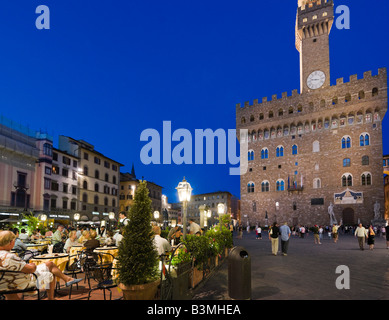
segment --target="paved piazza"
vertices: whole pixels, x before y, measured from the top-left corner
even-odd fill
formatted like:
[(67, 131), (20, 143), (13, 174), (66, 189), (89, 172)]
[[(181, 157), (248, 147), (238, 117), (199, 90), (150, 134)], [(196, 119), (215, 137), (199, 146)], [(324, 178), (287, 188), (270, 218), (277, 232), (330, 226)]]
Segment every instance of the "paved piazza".
[[(314, 238), (312, 233), (303, 239), (292, 236), (289, 245), (288, 256), (282, 256), (280, 252), (275, 257), (271, 252), (271, 243), (266, 232), (263, 234), (263, 240), (255, 240), (255, 232), (245, 233), (242, 240), (234, 238), (234, 245), (244, 247), (251, 256), (252, 282), (252, 300), (259, 300), (364, 300), (384, 300), (389, 299), (389, 249), (386, 249), (386, 240), (382, 237), (376, 237), (374, 251), (369, 251), (367, 244), (364, 251), (360, 251), (357, 240), (353, 235), (341, 234), (336, 244), (326, 236), (320, 245), (314, 244)], [(228, 260), (220, 268), (206, 283), (195, 290), (193, 300), (229, 300), (228, 291)], [(346, 265), (350, 271), (350, 289), (340, 290), (336, 288), (336, 279), (341, 275), (336, 273), (336, 268), (341, 265)]]

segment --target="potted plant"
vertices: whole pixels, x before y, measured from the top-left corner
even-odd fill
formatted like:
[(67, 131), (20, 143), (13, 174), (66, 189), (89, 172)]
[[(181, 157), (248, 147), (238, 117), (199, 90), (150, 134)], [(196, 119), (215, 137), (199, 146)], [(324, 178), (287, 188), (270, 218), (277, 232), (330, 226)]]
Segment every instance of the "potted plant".
[(146, 185), (146, 181), (141, 181), (136, 191), (133, 205), (130, 210), (129, 217), (129, 223), (124, 227), (123, 238), (119, 244), (118, 261), (118, 279), (117, 277), (118, 286), (123, 292), (123, 296), (125, 300), (149, 300), (153, 299), (158, 289), (160, 283), (159, 262), (158, 254), (154, 246), (152, 228), (151, 224), (152, 216), (151, 200), (149, 197), (149, 191)]

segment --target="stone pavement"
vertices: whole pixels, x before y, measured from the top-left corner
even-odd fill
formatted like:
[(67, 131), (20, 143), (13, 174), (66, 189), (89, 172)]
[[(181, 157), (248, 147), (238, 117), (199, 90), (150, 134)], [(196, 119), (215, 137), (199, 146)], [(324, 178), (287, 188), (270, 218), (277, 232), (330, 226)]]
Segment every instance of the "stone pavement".
[[(313, 234), (308, 235), (304, 239), (292, 236), (289, 245), (288, 256), (282, 256), (280, 252), (276, 257), (271, 252), (271, 243), (266, 232), (262, 234), (262, 240), (255, 240), (255, 231), (248, 234), (245, 232), (242, 240), (234, 238), (234, 245), (244, 247), (250, 255), (252, 272), (251, 276), (252, 300), (385, 300), (389, 299), (389, 249), (386, 249), (386, 240), (381, 237), (376, 238), (374, 250), (369, 250), (367, 244), (364, 251), (359, 250), (358, 241), (353, 235), (341, 234), (337, 243), (325, 236), (321, 245), (314, 244)], [(195, 288), (192, 300), (232, 300), (228, 295), (228, 258), (217, 272), (204, 283)], [(350, 289), (344, 289), (340, 290), (336, 288), (336, 280), (341, 274), (336, 274), (336, 268), (341, 265), (348, 266), (350, 273)]]

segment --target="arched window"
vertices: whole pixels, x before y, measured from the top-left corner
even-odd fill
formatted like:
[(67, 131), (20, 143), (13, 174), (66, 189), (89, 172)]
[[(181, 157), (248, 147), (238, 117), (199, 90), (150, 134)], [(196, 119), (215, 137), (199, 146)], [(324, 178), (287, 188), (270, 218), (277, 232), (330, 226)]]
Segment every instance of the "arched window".
[(319, 178), (315, 178), (313, 181), (313, 188), (316, 189), (320, 189), (321, 187), (321, 179)]
[(84, 166), (83, 173), (85, 176), (88, 176), (88, 167), (86, 166)]
[(269, 182), (267, 181), (263, 181), (261, 185), (261, 191), (264, 192), (269, 192)]
[(293, 145), (292, 148), (292, 155), (297, 155), (298, 153), (298, 149), (297, 145)]
[(279, 109), (278, 114), (278, 116), (283, 116), (283, 109)]
[(371, 185), (371, 174), (369, 173), (364, 173), (361, 175), (361, 179), (362, 185)]
[(267, 148), (263, 148), (261, 151), (261, 159), (268, 159), (268, 150)]
[(105, 173), (105, 181), (108, 182), (109, 181), (109, 177), (108, 173)]
[(289, 107), (288, 112), (289, 114), (293, 114), (294, 110), (293, 111), (293, 107)]
[(99, 184), (97, 183), (95, 183), (95, 187), (94, 188), (95, 192), (99, 192)]
[(245, 117), (242, 117), (241, 120), (241, 124), (245, 124), (246, 122)]
[(345, 99), (345, 101), (346, 103), (351, 101), (351, 94), (347, 93), (349, 94), (346, 94)]
[(251, 115), (250, 118), (250, 122), (253, 122), (255, 119), (254, 115)]
[(83, 185), (83, 189), (87, 189), (86, 190), (88, 189), (88, 184), (86, 180), (84, 180)]
[(97, 170), (95, 170), (95, 178), (98, 179), (99, 179), (99, 171)]
[(358, 95), (358, 99), (360, 99), (360, 100), (365, 98), (365, 93), (362, 89), (361, 91), (359, 91)]
[(116, 176), (113, 176), (113, 184), (116, 184)]
[(253, 182), (249, 182), (247, 186), (247, 192), (249, 193), (253, 193), (255, 189), (255, 186)]
[(283, 157), (284, 155), (284, 147), (282, 146), (278, 146), (276, 150), (276, 157)]
[(84, 193), (82, 197), (82, 201), (86, 203), (88, 202), (88, 197), (86, 193)]
[(376, 87), (372, 89), (372, 95), (373, 97), (378, 95), (378, 88)]
[(280, 180), (282, 179), (278, 180), (277, 179), (276, 186), (276, 191), (284, 191), (285, 189), (285, 184), (284, 180)]
[(349, 158), (345, 158), (344, 160), (343, 158), (343, 167), (350, 167), (351, 165), (351, 160)]
[(362, 157), (362, 165), (369, 165), (369, 156), (366, 155)]
[(269, 111), (269, 118), (273, 118), (273, 111)]
[(342, 138), (342, 149), (347, 149), (351, 147), (351, 138), (348, 136), (346, 136)]
[(352, 175), (348, 173), (347, 173), (342, 176), (342, 185), (343, 187), (352, 186)]
[(260, 113), (259, 118), (259, 120), (263, 120), (264, 118), (264, 114), (262, 113)]
[(112, 199), (112, 207), (116, 207), (116, 200), (114, 199)]
[(106, 196), (104, 199), (104, 205), (107, 206), (108, 206), (108, 199)]
[(360, 135), (360, 146), (369, 146), (370, 144), (370, 139), (369, 134), (365, 133), (364, 133)]
[(99, 197), (96, 195), (95, 194), (94, 200), (94, 204), (98, 204), (99, 202)]
[(248, 161), (253, 161), (254, 159), (254, 151), (253, 150), (249, 150), (248, 153)]

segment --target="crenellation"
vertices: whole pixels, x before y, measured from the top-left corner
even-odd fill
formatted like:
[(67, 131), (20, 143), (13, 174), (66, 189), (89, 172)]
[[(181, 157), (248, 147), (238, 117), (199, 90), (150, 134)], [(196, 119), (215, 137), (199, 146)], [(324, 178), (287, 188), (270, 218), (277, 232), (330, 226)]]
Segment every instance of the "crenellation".
[(273, 94), (275, 95), (272, 95), (272, 101), (274, 101), (278, 100), (278, 98), (277, 94)]
[(282, 92), (282, 99), (284, 99), (288, 97), (287, 92)]
[(349, 82), (353, 82), (358, 80), (358, 75), (356, 74), (352, 75), (350, 75), (349, 80)]
[(308, 12), (317, 10), (324, 7), (333, 5), (333, 0), (322, 0), (318, 2), (312, 2), (308, 4), (305, 4), (298, 8), (299, 13), (306, 13)]
[(267, 101), (267, 97), (263, 97), (262, 99), (262, 103), (266, 103)]
[(344, 83), (344, 78), (343, 77), (341, 78), (336, 79), (336, 85), (340, 85)]

